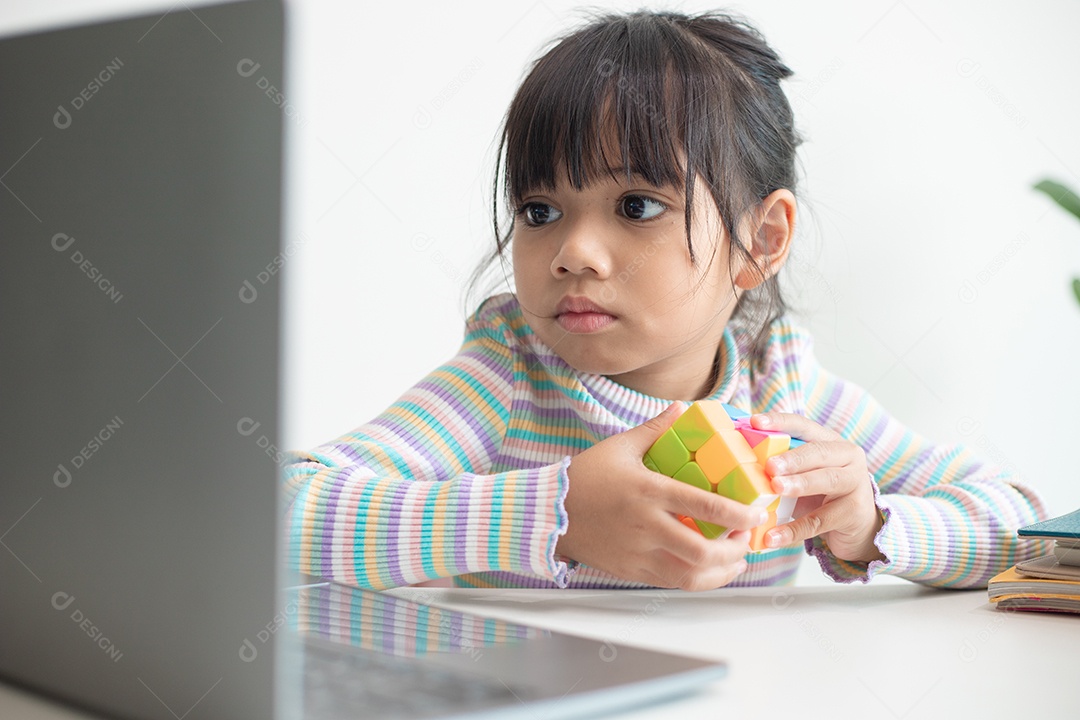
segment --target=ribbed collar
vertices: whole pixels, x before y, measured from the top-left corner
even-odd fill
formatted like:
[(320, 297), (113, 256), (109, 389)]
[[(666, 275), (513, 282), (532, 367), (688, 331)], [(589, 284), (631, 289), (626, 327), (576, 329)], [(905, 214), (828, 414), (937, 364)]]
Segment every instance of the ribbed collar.
[[(500, 300), (507, 318), (519, 338), (529, 349), (536, 359), (553, 378), (560, 381), (556, 383), (585, 419), (597, 425), (600, 436), (606, 436), (640, 424), (657, 415), (672, 402), (677, 399), (689, 402), (684, 398), (659, 398), (636, 391), (602, 375), (576, 371), (534, 333), (521, 312), (516, 296), (507, 293)], [(737, 321), (731, 321), (725, 329), (720, 343), (722, 350), (718, 385), (707, 398), (730, 403), (736, 391), (741, 359), (746, 352), (746, 332)], [(607, 412), (600, 412), (597, 403)]]

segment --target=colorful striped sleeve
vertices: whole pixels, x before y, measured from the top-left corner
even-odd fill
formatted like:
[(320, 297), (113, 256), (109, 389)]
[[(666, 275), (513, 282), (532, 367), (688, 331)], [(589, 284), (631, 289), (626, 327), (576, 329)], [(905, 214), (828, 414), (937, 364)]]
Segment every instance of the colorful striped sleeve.
[(868, 467), (876, 482), (875, 495), (885, 521), (874, 542), (886, 559), (869, 563), (844, 562), (831, 554), (820, 537), (805, 541), (807, 549), (833, 579), (842, 582), (867, 581), (879, 572), (938, 587), (957, 588), (985, 588), (990, 578), (1019, 561), (1037, 556), (1045, 549), (1041, 544), (1018, 541), (1016, 528), (1048, 517), (1039, 493), (1000, 468), (980, 461), (964, 445), (931, 443), (890, 416), (867, 391), (824, 370), (814, 357), (810, 337), (804, 333), (798, 356), (807, 417), (850, 440), (865, 450)]
[(541, 467), (488, 474), (505, 437), (517, 375), (512, 330), (481, 307), (468, 323), (464, 342), (456, 355), (422, 379), (379, 416), (351, 432), (308, 452), (290, 452), (284, 471), (288, 565), (309, 574), (360, 587), (381, 589), (480, 571), (510, 571), (542, 576), (566, 587), (569, 568), (554, 556), (555, 542), (568, 526), (563, 503), (568, 485), (567, 468), (570, 458)]

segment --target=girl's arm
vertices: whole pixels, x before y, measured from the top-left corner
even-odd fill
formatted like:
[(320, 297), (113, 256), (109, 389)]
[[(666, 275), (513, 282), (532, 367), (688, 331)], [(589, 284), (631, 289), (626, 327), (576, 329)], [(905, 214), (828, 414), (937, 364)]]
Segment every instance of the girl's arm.
[(456, 356), (421, 380), (378, 417), (348, 434), (308, 452), (292, 452), (284, 473), (287, 514), (288, 565), (302, 572), (361, 587), (379, 589), (479, 571), (498, 570), (540, 575), (565, 586), (568, 567), (554, 558), (555, 543), (568, 524), (563, 505), (568, 483), (566, 471), (569, 458), (545, 467), (488, 474), (506, 433), (516, 373), (512, 330), (481, 310), (470, 319), (463, 344)]
[(934, 586), (955, 588), (986, 587), (990, 578), (1019, 561), (1036, 556), (1045, 549), (1042, 544), (1017, 539), (1016, 528), (1048, 517), (1042, 500), (1034, 490), (1000, 468), (982, 462), (960, 444), (933, 444), (891, 417), (867, 391), (824, 370), (815, 358), (807, 335), (800, 359), (803, 397), (808, 418), (831, 429), (862, 448), (876, 484), (875, 495), (885, 522), (874, 540), (886, 560), (867, 563), (846, 562), (833, 556), (819, 537), (805, 541), (808, 552), (817, 557), (825, 572), (840, 582), (866, 581), (880, 571)]

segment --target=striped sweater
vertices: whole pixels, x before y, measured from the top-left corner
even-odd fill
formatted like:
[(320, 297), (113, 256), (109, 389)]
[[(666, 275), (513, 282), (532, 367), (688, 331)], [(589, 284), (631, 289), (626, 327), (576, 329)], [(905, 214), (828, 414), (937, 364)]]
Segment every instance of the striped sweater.
[[(302, 572), (361, 587), (383, 589), (447, 576), (463, 587), (646, 587), (555, 556), (555, 545), (569, 522), (563, 505), (573, 456), (603, 439), (656, 417), (672, 400), (646, 396), (603, 376), (574, 370), (534, 335), (512, 293), (489, 297), (467, 321), (464, 340), (457, 354), (406, 392), (383, 413), (349, 433), (307, 452), (290, 452), (284, 469), (289, 565)], [(1047, 517), (1040, 496), (999, 469), (981, 462), (962, 446), (933, 444), (890, 417), (866, 391), (825, 371), (815, 359), (810, 334), (784, 316), (771, 324), (763, 372), (750, 364), (751, 333), (737, 321), (730, 321), (723, 335), (721, 380), (710, 397), (751, 412), (782, 411), (802, 414), (862, 447), (875, 480), (876, 501), (885, 521), (874, 541), (886, 560), (854, 564), (833, 557), (819, 538), (747, 556), (749, 566), (731, 585), (772, 585), (792, 582), (804, 551), (816, 557), (824, 571), (837, 582), (866, 581), (881, 572), (940, 587), (985, 587), (989, 578), (1018, 561), (1038, 555), (1042, 546), (1017, 542), (1016, 527)]]

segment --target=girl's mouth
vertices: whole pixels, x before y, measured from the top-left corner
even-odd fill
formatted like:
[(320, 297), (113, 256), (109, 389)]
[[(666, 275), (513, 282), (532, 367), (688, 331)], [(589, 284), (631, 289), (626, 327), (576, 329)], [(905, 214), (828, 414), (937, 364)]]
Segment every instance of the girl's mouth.
[(615, 317), (609, 314), (596, 312), (566, 312), (558, 315), (556, 319), (561, 328), (571, 333), (590, 333), (598, 331), (608, 326), (615, 321)]

